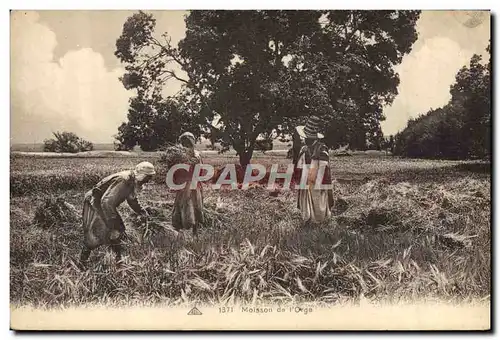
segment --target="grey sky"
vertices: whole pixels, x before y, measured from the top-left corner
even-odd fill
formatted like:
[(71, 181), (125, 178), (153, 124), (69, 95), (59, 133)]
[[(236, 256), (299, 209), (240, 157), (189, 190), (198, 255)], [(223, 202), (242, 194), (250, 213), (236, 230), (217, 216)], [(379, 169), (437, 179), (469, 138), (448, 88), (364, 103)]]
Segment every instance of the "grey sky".
[[(128, 100), (132, 93), (126, 91), (117, 79), (123, 72), (122, 66), (114, 55), (116, 38), (121, 34), (123, 24), (132, 11), (33, 11), (29, 12), (12, 12), (11, 22), (11, 143), (34, 143), (50, 137), (52, 131), (70, 130), (96, 143), (111, 143), (118, 127), (126, 118)], [(403, 128), (409, 118), (446, 104), (449, 99), (449, 88), (458, 69), (466, 64), (474, 53), (483, 54), (490, 38), (489, 14), (485, 15), (482, 24), (472, 28), (463, 24), (470, 20), (466, 14), (441, 11), (424, 11), (417, 25), (419, 37), (411, 52), (397, 68), (401, 79), (398, 95), (393, 105), (384, 110), (387, 120), (381, 124), (385, 134), (392, 134)], [(183, 16), (188, 12), (178, 11), (152, 11), (157, 21), (157, 33), (168, 32), (174, 42), (183, 38), (185, 29)], [(180, 85), (172, 83), (165, 89), (165, 93), (175, 93)]]

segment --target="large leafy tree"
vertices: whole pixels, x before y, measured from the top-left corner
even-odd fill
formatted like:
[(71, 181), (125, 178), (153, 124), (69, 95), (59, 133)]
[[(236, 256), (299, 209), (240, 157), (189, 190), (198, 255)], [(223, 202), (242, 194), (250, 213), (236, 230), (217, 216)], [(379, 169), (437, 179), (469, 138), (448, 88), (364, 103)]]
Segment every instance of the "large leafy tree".
[(117, 141), (116, 145), (116, 149), (121, 150), (131, 150), (134, 146), (139, 145), (143, 151), (153, 151), (176, 142), (179, 135), (184, 131), (188, 130), (199, 136), (201, 131), (200, 126), (195, 116), (188, 114), (189, 110), (179, 102), (168, 98), (164, 99), (154, 94), (151, 99), (143, 95), (131, 98), (128, 114), (128, 122), (121, 124), (118, 129), (118, 133), (115, 137)]
[[(411, 48), (417, 37), (415, 26), (420, 11), (192, 11), (186, 18), (186, 36), (175, 48), (165, 33), (161, 38), (154, 38), (155, 20), (152, 15), (140, 12), (128, 18), (117, 44), (116, 56), (126, 65), (127, 73), (123, 80), (128, 88), (136, 88), (141, 99), (157, 94), (168, 80), (174, 78), (183, 83), (182, 99), (192, 117), (191, 122), (200, 123), (212, 140), (219, 142), (226, 148), (233, 147), (239, 155), (241, 166), (249, 163), (259, 136), (282, 136), (290, 132), (294, 125), (304, 122), (307, 115), (316, 114), (323, 117), (326, 123), (325, 132), (338, 132), (328, 134), (327, 143), (332, 146), (347, 140), (356, 147), (364, 147), (368, 135), (375, 135), (382, 117), (382, 105), (390, 104), (397, 93), (399, 79), (393, 68)], [(179, 65), (188, 77), (181, 77), (175, 70)], [(218, 125), (211, 125), (217, 119)]]
[[(391, 104), (397, 93), (399, 78), (393, 67), (401, 62), (404, 55), (411, 51), (411, 47), (417, 38), (415, 24), (421, 13), (417, 11), (329, 11), (326, 18), (328, 23), (324, 27), (322, 38), (326, 43), (316, 45), (321, 48), (313, 53), (320, 53), (326, 60), (327, 65), (338, 65), (336, 74), (321, 72), (316, 73), (324, 84), (326, 78), (328, 92), (324, 92), (332, 106), (332, 110), (324, 110), (328, 118), (330, 133), (326, 134), (327, 141), (334, 148), (347, 141), (353, 149), (363, 149), (368, 137), (379, 135), (381, 121), (385, 118), (382, 113), (383, 106)], [(339, 141), (339, 133), (335, 134), (331, 129), (347, 132), (343, 139)]]

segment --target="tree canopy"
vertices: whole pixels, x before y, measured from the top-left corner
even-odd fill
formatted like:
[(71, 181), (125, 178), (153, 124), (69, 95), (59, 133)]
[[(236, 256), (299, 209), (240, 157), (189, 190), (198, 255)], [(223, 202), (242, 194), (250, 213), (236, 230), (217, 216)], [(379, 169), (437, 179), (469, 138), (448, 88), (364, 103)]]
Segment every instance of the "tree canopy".
[[(233, 147), (239, 155), (241, 166), (250, 162), (258, 138), (283, 137), (312, 114), (320, 115), (326, 123), (325, 132), (327, 145), (334, 147), (347, 143), (353, 148), (364, 148), (368, 139), (380, 140), (380, 121), (384, 119), (382, 112), (383, 106), (391, 103), (396, 95), (399, 78), (393, 69), (410, 50), (417, 37), (415, 26), (421, 11), (219, 11), (191, 11), (186, 17), (186, 36), (174, 47), (167, 33), (158, 38), (154, 34), (156, 21), (152, 15), (140, 11), (128, 18), (117, 41), (115, 55), (124, 63), (127, 72), (122, 79), (126, 89), (137, 89), (137, 97), (132, 99), (128, 122), (122, 125), (117, 138), (123, 140), (128, 134), (140, 136), (134, 140), (152, 150), (167, 137), (154, 138), (138, 129), (160, 133), (160, 129), (151, 128), (151, 119), (165, 129), (172, 129), (168, 122), (176, 120), (180, 129), (168, 131), (169, 138), (173, 138), (185, 128), (218, 142), (226, 149)], [(183, 84), (181, 92), (174, 98), (164, 99), (161, 94), (162, 86), (168, 86), (169, 79), (176, 79)], [(175, 67), (182, 69), (188, 77), (181, 77)], [(146, 135), (152, 142), (145, 143)]]

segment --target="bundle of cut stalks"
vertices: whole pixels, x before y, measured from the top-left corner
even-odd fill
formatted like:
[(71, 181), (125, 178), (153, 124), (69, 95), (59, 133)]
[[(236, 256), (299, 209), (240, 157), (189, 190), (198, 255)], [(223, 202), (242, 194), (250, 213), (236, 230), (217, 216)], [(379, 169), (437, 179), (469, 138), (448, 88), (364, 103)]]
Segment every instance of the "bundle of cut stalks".
[(160, 157), (159, 162), (165, 164), (168, 169), (177, 164), (186, 164), (193, 165), (199, 162), (195, 155), (193, 150), (189, 148), (186, 148), (180, 145), (174, 145), (166, 148), (162, 153)]
[(78, 212), (75, 207), (70, 204), (59, 197), (53, 197), (51, 196), (46, 198), (36, 209), (34, 218), (33, 222), (37, 225), (43, 228), (47, 228), (51, 227), (60, 223), (69, 222), (75, 222), (78, 218)]
[[(162, 247), (172, 239), (172, 232), (176, 234), (171, 224), (171, 208), (170, 204), (159, 205), (155, 202), (149, 202), (147, 210), (149, 215), (146, 220), (134, 213), (125, 216), (125, 223), (131, 227), (127, 232), (128, 238), (132, 243), (139, 244), (148, 243), (154, 246)], [(198, 227), (201, 229), (221, 229), (228, 225), (228, 221), (223, 214), (217, 212), (209, 207), (204, 207), (203, 211), (204, 217), (204, 224)]]

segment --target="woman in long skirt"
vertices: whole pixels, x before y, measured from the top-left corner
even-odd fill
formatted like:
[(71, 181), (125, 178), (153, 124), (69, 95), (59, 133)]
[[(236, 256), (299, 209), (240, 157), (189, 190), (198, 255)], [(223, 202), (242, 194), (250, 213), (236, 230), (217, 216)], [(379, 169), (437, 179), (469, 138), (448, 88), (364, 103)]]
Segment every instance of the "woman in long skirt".
[(117, 209), (124, 201), (139, 215), (147, 216), (147, 211), (139, 204), (136, 193), (141, 189), (142, 185), (149, 181), (155, 173), (154, 166), (148, 162), (140, 162), (134, 170), (127, 170), (112, 174), (104, 178), (85, 194), (84, 198), (82, 214), (82, 221), (84, 237), (83, 248), (81, 253), (80, 262), (83, 269), (89, 257), (92, 250), (97, 248), (108, 243), (116, 254), (117, 261), (121, 260), (121, 240), (125, 232), (125, 226), (121, 217)]
[(298, 169), (308, 167), (307, 188), (299, 188), (298, 195), (297, 206), (301, 213), (302, 219), (305, 225), (322, 223), (331, 217), (331, 210), (334, 202), (332, 188), (315, 188), (320, 168), (324, 169), (320, 184), (327, 185), (331, 185), (331, 173), (329, 163), (329, 158), (328, 149), (325, 144), (321, 142), (322, 134), (318, 133), (319, 127), (319, 118), (313, 115), (308, 121), (304, 129), (299, 131), (304, 135), (306, 145), (302, 147), (298, 157), (297, 166)]
[[(174, 202), (174, 206), (172, 214), (172, 224), (175, 230), (186, 229), (192, 229), (194, 236), (197, 236), (198, 227), (202, 224), (204, 219), (203, 212), (203, 198), (201, 185), (199, 182), (195, 189), (191, 189), (192, 172), (191, 170), (189, 175), (182, 177), (187, 178), (185, 187), (177, 192)], [(185, 132), (179, 137), (179, 141), (184, 147), (192, 149), (191, 150), (200, 164), (202, 161), (201, 156), (198, 151), (194, 150), (195, 142), (195, 138), (193, 134), (189, 132)], [(182, 170), (178, 170), (180, 173)]]

